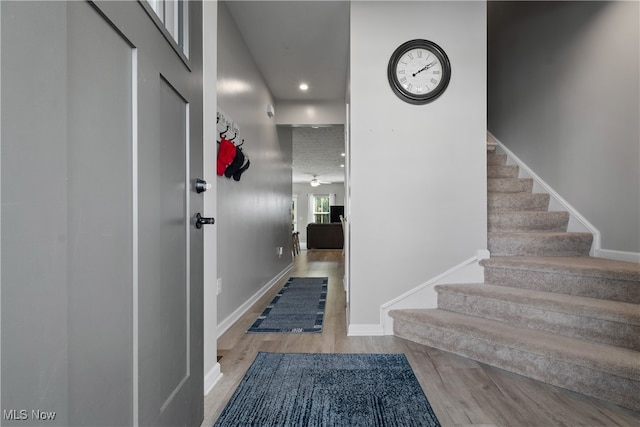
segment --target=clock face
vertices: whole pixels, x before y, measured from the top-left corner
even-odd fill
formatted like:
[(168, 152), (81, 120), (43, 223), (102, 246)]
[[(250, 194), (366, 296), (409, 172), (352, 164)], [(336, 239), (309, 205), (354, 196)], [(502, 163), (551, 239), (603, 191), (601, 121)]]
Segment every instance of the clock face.
[(414, 104), (424, 104), (432, 101), (443, 93), (449, 82), (451, 70), (448, 58), (442, 49), (434, 43), (426, 40), (412, 40), (401, 45), (394, 53), (389, 61), (388, 76), (390, 84), (395, 94), (405, 101)]
[(438, 58), (430, 51), (423, 48), (414, 48), (404, 53), (399, 59), (395, 69), (396, 78), (404, 90), (415, 95), (420, 95), (429, 93), (436, 89), (442, 80), (442, 64)]

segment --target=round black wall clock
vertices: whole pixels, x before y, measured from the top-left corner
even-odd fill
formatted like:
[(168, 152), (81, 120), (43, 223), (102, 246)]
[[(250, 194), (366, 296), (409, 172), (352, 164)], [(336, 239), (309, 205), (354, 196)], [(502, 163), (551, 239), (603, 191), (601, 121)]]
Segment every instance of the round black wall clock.
[(431, 41), (420, 39), (416, 39), (402, 43), (393, 53), (388, 64), (387, 74), (391, 88), (398, 97), (406, 102), (413, 104), (425, 104), (431, 102), (440, 96), (448, 86), (451, 75), (451, 67), (448, 57), (442, 48)]

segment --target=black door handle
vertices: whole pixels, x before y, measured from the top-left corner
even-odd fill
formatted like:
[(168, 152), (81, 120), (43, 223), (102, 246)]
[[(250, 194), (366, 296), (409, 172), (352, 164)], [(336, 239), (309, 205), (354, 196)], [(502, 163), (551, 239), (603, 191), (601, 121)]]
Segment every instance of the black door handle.
[(211, 225), (215, 224), (215, 219), (212, 217), (204, 217), (199, 213), (198, 212), (195, 216), (196, 221), (195, 224), (196, 228), (199, 229), (204, 225)]

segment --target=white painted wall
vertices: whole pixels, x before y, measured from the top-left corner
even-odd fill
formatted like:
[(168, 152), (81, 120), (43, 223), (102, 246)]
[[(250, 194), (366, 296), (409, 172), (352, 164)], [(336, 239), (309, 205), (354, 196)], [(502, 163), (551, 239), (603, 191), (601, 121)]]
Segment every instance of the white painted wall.
[[(615, 2), (565, 2), (547, 5), (500, 2), (490, 5), (490, 20), (502, 20), (512, 25), (489, 25), (497, 30), (490, 32), (489, 93), (489, 130), (518, 157), (574, 207), (600, 231), (604, 251), (640, 253), (640, 69), (639, 2)], [(530, 12), (523, 16), (522, 9)]]
[[(350, 123), (350, 298), (349, 331), (381, 332), (380, 309), (381, 305), (476, 255), (477, 251), (486, 247), (486, 3), (481, 1), (444, 2), (353, 2), (351, 6)], [(386, 77), (387, 63), (394, 49), (404, 42), (416, 38), (424, 38), (436, 42), (447, 52), (452, 66), (452, 79), (445, 94), (430, 105), (418, 106), (404, 103), (392, 93)]]
[(308, 102), (286, 101), (280, 101), (275, 105), (276, 113), (275, 117), (278, 124), (307, 125), (345, 124), (345, 103), (341, 102), (325, 101)]
[[(292, 261), (291, 250), (290, 210), (291, 198), (291, 143), (279, 141), (275, 121), (266, 115), (266, 106), (274, 101), (224, 2), (220, 2), (218, 12), (218, 39), (217, 88), (218, 106), (239, 125), (244, 143), (243, 150), (250, 156), (251, 166), (242, 176), (239, 182), (223, 177), (216, 177), (217, 195), (217, 255), (218, 277), (222, 278), (222, 292), (217, 298), (217, 315), (218, 325), (249, 300), (276, 276), (289, 267)], [(276, 247), (283, 247), (283, 255), (278, 257)]]

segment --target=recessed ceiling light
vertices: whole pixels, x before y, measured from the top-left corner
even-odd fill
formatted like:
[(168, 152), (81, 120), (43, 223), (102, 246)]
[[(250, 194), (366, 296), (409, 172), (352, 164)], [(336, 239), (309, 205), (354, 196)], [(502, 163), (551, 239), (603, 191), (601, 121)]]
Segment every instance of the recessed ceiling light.
[(305, 91), (309, 89), (309, 88), (308, 84), (304, 83), (302, 83), (299, 85), (299, 89), (303, 91)]
[(342, 154), (341, 152), (341, 156), (344, 157), (347, 155), (343, 152)]

